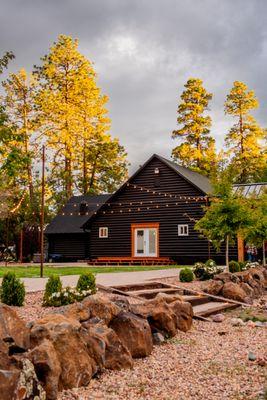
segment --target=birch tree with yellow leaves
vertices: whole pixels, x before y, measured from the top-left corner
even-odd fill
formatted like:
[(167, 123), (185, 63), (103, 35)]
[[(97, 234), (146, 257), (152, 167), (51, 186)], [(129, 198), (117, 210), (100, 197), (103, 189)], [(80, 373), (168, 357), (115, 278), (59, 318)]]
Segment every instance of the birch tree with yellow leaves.
[(212, 94), (208, 92), (203, 86), (202, 80), (194, 78), (190, 78), (185, 85), (185, 89), (181, 96), (181, 100), (177, 111), (178, 115), (177, 120), (179, 128), (172, 132), (172, 138), (179, 139), (180, 144), (172, 150), (172, 155), (175, 161), (198, 172), (202, 173), (206, 175), (210, 175), (216, 164), (215, 141), (210, 135), (211, 117), (207, 114), (209, 103), (212, 98)]
[(260, 127), (255, 118), (251, 115), (251, 111), (257, 108), (259, 104), (257, 99), (253, 91), (248, 89), (247, 85), (239, 81), (235, 81), (231, 90), (227, 97), (225, 104), (225, 113), (231, 116), (235, 119), (235, 123), (227, 134), (225, 139), (225, 143), (228, 150), (227, 154), (230, 158), (230, 167), (234, 172), (236, 182), (240, 183), (255, 182), (261, 179), (266, 168), (267, 159), (266, 140), (266, 130)]

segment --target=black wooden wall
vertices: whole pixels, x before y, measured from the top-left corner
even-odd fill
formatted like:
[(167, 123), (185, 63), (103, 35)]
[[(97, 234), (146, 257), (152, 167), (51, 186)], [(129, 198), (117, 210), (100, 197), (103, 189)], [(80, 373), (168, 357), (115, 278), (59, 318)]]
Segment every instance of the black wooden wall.
[(89, 257), (89, 233), (75, 233), (71, 234), (69, 233), (67, 234), (52, 234), (48, 235), (48, 243), (49, 241), (48, 253), (58, 254), (62, 255), (63, 260), (70, 261), (83, 260)]
[[(110, 205), (105, 205), (92, 221), (90, 228), (91, 232), (90, 247), (90, 258), (105, 256), (131, 256), (131, 223), (159, 222), (159, 256), (171, 257), (181, 264), (190, 264), (197, 261), (208, 260), (208, 241), (199, 237), (199, 233), (194, 230), (194, 223), (193, 219), (198, 220), (203, 214), (203, 206), (205, 201), (199, 202), (174, 199), (135, 188), (128, 186), (115, 196)], [(130, 183), (160, 192), (185, 196), (202, 196), (206, 195), (179, 175), (155, 156), (133, 179)], [(225, 263), (224, 248), (222, 248), (222, 252), (218, 254), (211, 248), (211, 257), (219, 263)], [(178, 236), (178, 224), (189, 224), (189, 236)], [(98, 231), (100, 226), (109, 228), (109, 238), (98, 238)], [(237, 248), (230, 248), (230, 258), (237, 259)], [(155, 177), (154, 168), (160, 169), (159, 179)], [(144, 205), (129, 205), (137, 201), (142, 201)], [(140, 211), (136, 210), (139, 206)]]

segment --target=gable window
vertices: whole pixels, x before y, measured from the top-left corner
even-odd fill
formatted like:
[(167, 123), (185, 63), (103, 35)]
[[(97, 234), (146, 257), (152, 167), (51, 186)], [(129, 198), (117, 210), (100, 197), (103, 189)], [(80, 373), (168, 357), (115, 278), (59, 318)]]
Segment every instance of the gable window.
[(108, 238), (108, 227), (99, 227), (99, 238)]
[(188, 236), (189, 234), (189, 229), (188, 225), (180, 224), (178, 226), (178, 236)]

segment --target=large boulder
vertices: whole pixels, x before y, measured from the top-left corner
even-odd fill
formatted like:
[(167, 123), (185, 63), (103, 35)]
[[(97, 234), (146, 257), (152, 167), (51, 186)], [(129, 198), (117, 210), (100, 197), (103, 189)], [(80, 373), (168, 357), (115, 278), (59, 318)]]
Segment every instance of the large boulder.
[(30, 344), (30, 333), (29, 328), (27, 328), (25, 323), (10, 306), (4, 304), (0, 304), (0, 339), (7, 343), (9, 348), (9, 354), (13, 354), (17, 352), (21, 352), (25, 351), (29, 348)]
[(62, 371), (60, 363), (58, 357), (57, 353), (52, 343), (49, 340), (45, 339), (39, 346), (37, 346), (32, 350), (31, 350), (28, 356), (35, 368), (38, 377), (40, 381), (45, 389), (47, 397), (47, 400), (56, 400), (58, 393), (58, 385), (60, 376)]
[(0, 400), (45, 400), (46, 396), (45, 392), (39, 382), (35, 372), (33, 364), (23, 356), (17, 358), (13, 356), (12, 357), (8, 356), (8, 346), (0, 339)]
[(241, 302), (247, 302), (247, 293), (236, 283), (230, 282), (226, 282), (223, 287), (222, 292), (223, 297)]
[[(44, 343), (45, 340), (49, 340), (53, 346), (60, 365), (61, 370), (58, 383), (59, 390), (68, 389), (75, 387), (87, 386), (96, 370), (95, 362), (88, 353), (86, 344), (83, 341), (80, 333), (81, 327), (80, 323), (73, 319), (69, 319), (63, 315), (49, 314), (43, 318), (35, 322), (31, 329), (31, 341), (32, 347), (38, 346)], [(51, 357), (51, 351), (50, 354), (46, 357)], [(42, 352), (44, 347), (40, 348)]]
[(133, 365), (133, 360), (130, 351), (120, 339), (114, 330), (108, 327), (101, 322), (95, 323), (90, 322), (92, 321), (88, 321), (82, 324), (84, 329), (82, 333), (83, 341), (86, 343), (88, 352), (90, 355), (96, 362), (100, 366), (109, 369), (119, 370), (125, 368), (131, 368)]
[(222, 273), (215, 275), (213, 279), (216, 281), (222, 281), (223, 283), (230, 282), (238, 283), (239, 281), (239, 279), (237, 275), (229, 272), (222, 272)]
[[(152, 333), (160, 332), (166, 336), (174, 337), (178, 329), (187, 330), (186, 326), (190, 329), (192, 322), (192, 317), (193, 313), (191, 303), (184, 307), (180, 304), (186, 304), (186, 302), (182, 302), (178, 300), (173, 302), (169, 304), (165, 301), (163, 297), (158, 297), (144, 303), (140, 304), (135, 304), (131, 306), (131, 312), (142, 317), (147, 319), (151, 327)], [(181, 322), (187, 320), (187, 323)]]
[(133, 358), (145, 357), (151, 354), (153, 346), (152, 335), (150, 327), (148, 323), (147, 319), (137, 316), (132, 313), (128, 312), (122, 312), (110, 322), (110, 326), (116, 333), (122, 342), (129, 350)]
[(215, 296), (219, 295), (224, 285), (222, 281), (220, 280), (210, 280), (207, 284), (207, 285), (204, 290), (204, 292), (209, 293), (207, 294), (215, 295)]
[(170, 306), (176, 317), (176, 328), (181, 331), (186, 332), (191, 328), (193, 321), (193, 310), (192, 305), (188, 302), (180, 301), (178, 300), (170, 304)]
[(81, 304), (90, 312), (90, 318), (97, 317), (101, 319), (107, 325), (109, 324), (111, 320), (119, 314), (121, 310), (120, 309), (116, 304), (110, 301), (102, 296), (98, 294), (87, 297), (83, 300)]

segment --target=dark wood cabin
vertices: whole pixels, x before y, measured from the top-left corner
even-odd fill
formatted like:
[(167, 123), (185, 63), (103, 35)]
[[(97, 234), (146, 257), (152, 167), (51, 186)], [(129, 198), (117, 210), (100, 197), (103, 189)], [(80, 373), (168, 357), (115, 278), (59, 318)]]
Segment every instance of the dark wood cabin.
[(107, 201), (110, 195), (98, 195), (96, 196), (89, 195), (85, 196), (72, 196), (67, 203), (46, 228), (45, 233), (48, 243), (47, 259), (50, 259), (58, 261), (74, 261), (88, 259), (90, 255), (89, 252), (89, 233), (83, 230), (82, 226), (100, 207), (103, 203)]
[[(194, 230), (194, 224), (203, 214), (203, 207), (207, 202), (207, 195), (212, 192), (209, 180), (205, 177), (160, 156), (154, 154), (145, 164), (84, 223), (83, 228), (88, 234), (88, 253), (85, 254), (91, 259), (97, 259), (105, 257), (110, 259), (129, 258), (137, 260), (161, 258), (169, 258), (180, 264), (191, 264), (197, 261), (204, 261), (211, 257), (221, 264), (225, 263), (224, 246), (218, 255), (211, 244)], [(237, 246), (230, 248), (230, 259), (237, 259)]]

